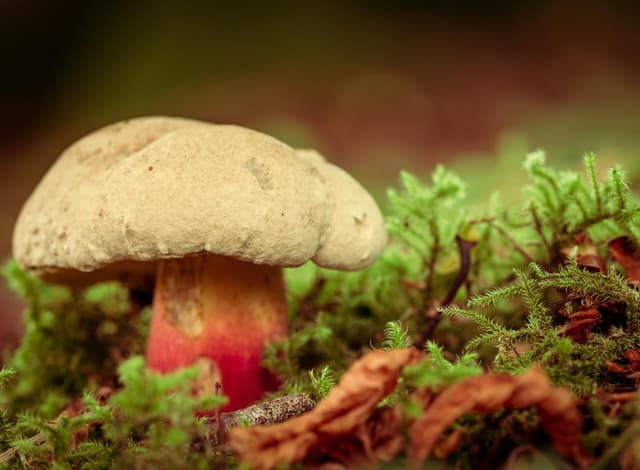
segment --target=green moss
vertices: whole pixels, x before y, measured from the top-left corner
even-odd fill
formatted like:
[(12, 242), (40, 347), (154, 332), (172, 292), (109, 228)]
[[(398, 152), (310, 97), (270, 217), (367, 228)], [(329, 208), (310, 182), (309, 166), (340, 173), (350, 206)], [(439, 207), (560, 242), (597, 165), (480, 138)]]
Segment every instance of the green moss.
[(113, 385), (117, 365), (123, 358), (142, 352), (149, 318), (149, 310), (131, 316), (128, 290), (116, 283), (100, 284), (84, 290), (72, 290), (45, 284), (20, 269), (13, 260), (4, 266), (4, 274), (11, 288), (29, 303), (24, 315), (25, 333), (21, 344), (6, 364), (16, 371), (15, 377), (0, 394), (0, 404), (10, 414), (29, 410), (47, 418), (53, 417), (69, 402), (80, 395), (88, 386)]
[[(306, 391), (318, 400), (327, 394), (351, 362), (371, 347), (391, 349), (411, 345), (427, 348), (429, 355), (422, 363), (406, 368), (397, 390), (380, 405), (401, 402), (409, 416), (417, 410), (406, 396), (417, 386), (442, 387), (489, 369), (511, 374), (541, 363), (554, 383), (570, 387), (576, 396), (584, 398), (585, 444), (604, 466), (638, 443), (638, 403), (633, 401), (614, 413), (595, 394), (596, 390), (614, 391), (636, 388), (633, 379), (609, 371), (608, 363), (627, 364), (624, 352), (640, 348), (640, 295), (607, 253), (607, 240), (622, 234), (637, 242), (640, 210), (620, 167), (601, 174), (592, 155), (585, 156), (585, 172), (557, 171), (547, 166), (540, 151), (526, 157), (524, 168), (530, 182), (524, 204), (513, 205), (492, 194), (483, 210), (477, 199), (469, 202), (465, 182), (449, 171), (439, 166), (428, 183), (403, 172), (399, 188), (390, 190), (386, 219), (392, 240), (377, 262), (361, 272), (345, 273), (320, 269), (311, 264), (287, 271), (291, 334), (268, 347), (263, 362), (282, 378), (285, 392)], [(189, 443), (205, 432), (192, 411), (205, 405), (188, 394), (195, 372), (189, 369), (165, 377), (149, 373), (141, 359), (149, 317), (149, 308), (134, 314), (127, 290), (114, 282), (74, 291), (43, 284), (9, 261), (4, 270), (9, 285), (30, 304), (25, 312), (26, 334), (21, 346), (7, 361), (7, 369), (0, 374), (0, 403), (4, 412), (0, 419), (0, 451), (13, 448), (17, 455), (7, 464), (14, 469), (49, 465), (59, 468), (159, 467), (198, 468), (219, 464), (222, 457), (205, 445), (189, 451)], [(502, 412), (489, 416), (467, 415), (456, 423), (468, 440), (451, 458), (465, 466), (479, 465), (482, 448), (497, 448), (496, 465), (517, 445), (548, 446), (534, 412)], [(591, 306), (602, 309), (603, 322), (579, 341), (562, 331), (570, 314)], [(605, 264), (604, 272), (591, 272), (578, 262), (579, 239), (588, 240), (589, 247)], [(476, 241), (466, 278), (451, 292), (465, 261), (455, 237)], [(63, 408), (84, 402), (80, 415), (59, 416)], [(96, 398), (104, 387), (117, 392), (103, 403)], [(434, 332), (430, 330), (438, 311), (445, 313)], [(557, 462), (556, 457), (547, 452), (544, 462)]]
[(202, 446), (201, 452), (191, 452), (191, 444), (196, 437), (206, 435), (204, 424), (196, 416), (196, 411), (209, 410), (226, 402), (225, 397), (213, 396), (194, 398), (190, 393), (199, 372), (196, 367), (165, 375), (155, 374), (146, 369), (144, 361), (140, 356), (134, 356), (117, 367), (121, 388), (102, 403), (91, 393), (87, 392), (77, 406), (79, 413), (65, 413), (52, 422), (30, 412), (18, 415), (14, 424), (3, 429), (5, 439), (4, 446), (12, 448), (16, 455), (5, 463), (11, 468), (74, 468), (91, 469), (114, 468), (208, 468), (209, 463), (219, 458), (210, 447)]

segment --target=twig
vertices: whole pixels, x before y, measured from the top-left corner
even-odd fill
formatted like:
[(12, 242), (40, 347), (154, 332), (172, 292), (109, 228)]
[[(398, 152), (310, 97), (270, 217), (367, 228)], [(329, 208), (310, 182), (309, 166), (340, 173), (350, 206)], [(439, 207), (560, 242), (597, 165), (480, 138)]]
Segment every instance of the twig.
[[(460, 268), (457, 276), (450, 288), (446, 296), (439, 307), (445, 307), (452, 303), (458, 291), (465, 281), (471, 268), (471, 250), (476, 246), (477, 242), (462, 239), (458, 234), (456, 237), (456, 242), (458, 247), (460, 260)], [(441, 311), (439, 309), (430, 321), (423, 336), (424, 340), (431, 338), (437, 326), (442, 315)]]
[(440, 249), (440, 243), (439, 234), (435, 222), (432, 220), (430, 223), (430, 230), (434, 239), (429, 258), (427, 268), (427, 276), (425, 280), (425, 285), (423, 290), (424, 296), (428, 300), (431, 296), (432, 292), (435, 267), (437, 259)]
[(537, 209), (532, 205), (530, 209), (534, 224), (535, 230), (538, 234), (549, 255), (549, 263), (553, 263), (556, 258), (557, 260), (557, 253), (547, 239), (545, 235), (539, 215)]
[[(304, 413), (312, 409), (316, 405), (307, 394), (291, 394), (253, 405), (249, 407), (231, 412), (221, 413), (208, 419), (205, 423), (207, 430), (207, 437), (197, 437), (192, 444), (192, 449), (199, 449), (207, 443), (217, 446), (226, 442), (230, 430), (235, 427), (245, 425), (272, 424), (284, 421), (290, 418)], [(6, 464), (19, 454), (18, 448), (10, 448), (0, 454), (0, 464)], [(34, 445), (44, 445), (47, 441), (43, 433), (39, 433), (29, 438)], [(47, 422), (53, 426), (57, 425), (57, 420)]]
[(205, 423), (209, 431), (207, 436), (210, 442), (214, 447), (223, 444), (227, 441), (229, 431), (235, 427), (240, 426), (250, 426), (257, 425), (274, 424), (302, 414), (312, 409), (315, 405), (309, 396), (305, 394), (291, 394), (253, 405), (247, 408), (231, 412), (221, 413), (218, 418), (214, 417), (209, 418)]
[[(10, 448), (0, 454), (0, 464), (5, 464), (12, 460), (18, 453), (18, 448)], [(40, 432), (35, 435), (29, 438), (28, 440), (35, 445), (41, 445), (46, 443), (46, 436)], [(57, 424), (57, 419), (52, 421), (48, 421), (47, 424), (54, 426), (58, 425)]]
[(520, 246), (516, 240), (512, 238), (506, 230), (498, 224), (496, 222), (495, 218), (480, 218), (482, 219), (477, 219), (470, 222), (471, 224), (484, 223), (488, 224), (496, 230), (504, 240), (508, 242), (517, 253), (529, 263), (534, 261), (532, 257)]

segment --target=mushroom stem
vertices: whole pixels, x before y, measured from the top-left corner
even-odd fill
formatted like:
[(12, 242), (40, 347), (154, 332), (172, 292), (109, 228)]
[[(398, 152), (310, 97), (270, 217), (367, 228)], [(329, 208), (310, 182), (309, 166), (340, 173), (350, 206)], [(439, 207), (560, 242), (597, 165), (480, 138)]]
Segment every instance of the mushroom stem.
[(261, 366), (261, 357), (267, 343), (286, 334), (287, 320), (285, 293), (281, 268), (257, 265), (218, 255), (203, 254), (197, 256), (159, 261), (153, 304), (153, 315), (147, 350), (147, 362), (150, 367), (161, 372), (166, 372), (196, 363), (201, 357), (215, 362), (219, 377), (213, 377), (222, 383), (223, 392), (230, 400), (224, 411), (230, 411), (248, 406), (262, 397), (264, 393), (278, 387), (275, 377)]

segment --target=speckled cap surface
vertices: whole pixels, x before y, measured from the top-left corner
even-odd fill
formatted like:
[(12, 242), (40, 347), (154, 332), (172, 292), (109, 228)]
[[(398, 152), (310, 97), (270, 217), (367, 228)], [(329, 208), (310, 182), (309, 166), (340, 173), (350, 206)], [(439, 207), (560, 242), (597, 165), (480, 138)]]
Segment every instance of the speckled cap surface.
[(237, 126), (217, 125), (179, 118), (145, 117), (117, 123), (91, 133), (68, 148), (49, 170), (25, 204), (16, 223), (13, 239), (13, 255), (23, 267), (50, 281), (74, 284), (86, 284), (106, 279), (132, 280), (154, 274), (156, 260), (208, 253), (228, 256), (257, 264), (296, 266), (310, 259), (325, 268), (358, 269), (372, 263), (387, 242), (381, 213), (369, 195), (353, 178), (312, 151), (298, 151), (267, 135)]
[(359, 269), (371, 264), (380, 253), (387, 243), (387, 234), (384, 228), (384, 221), (376, 202), (361, 185), (342, 169), (328, 162), (316, 150), (302, 149), (297, 151), (298, 156), (317, 171), (319, 179), (325, 187), (326, 195), (325, 203), (328, 210), (328, 219), (321, 243), (312, 259), (317, 265), (344, 270)]

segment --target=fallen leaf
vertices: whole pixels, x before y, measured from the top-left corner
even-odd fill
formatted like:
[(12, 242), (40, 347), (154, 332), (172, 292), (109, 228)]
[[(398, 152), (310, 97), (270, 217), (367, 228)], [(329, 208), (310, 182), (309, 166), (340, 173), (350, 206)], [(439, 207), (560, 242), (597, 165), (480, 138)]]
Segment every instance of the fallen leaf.
[(609, 250), (616, 261), (626, 269), (627, 278), (629, 282), (635, 285), (640, 285), (640, 251), (636, 243), (629, 236), (622, 236), (611, 240), (608, 244)]
[(349, 434), (345, 434), (333, 438), (323, 439), (320, 444), (310, 449), (304, 460), (305, 467), (315, 467), (321, 464), (326, 465), (328, 461), (333, 464), (338, 464), (345, 468), (361, 468), (376, 467), (382, 462), (390, 462), (405, 446), (405, 440), (401, 432), (400, 427), (403, 421), (401, 408), (397, 407), (377, 408), (366, 422), (359, 425)]
[(582, 268), (590, 272), (599, 272), (604, 273), (606, 269), (605, 263), (602, 257), (598, 254), (578, 254), (576, 258), (577, 265)]
[(634, 350), (628, 350), (623, 353), (623, 355), (627, 361), (627, 364), (621, 365), (607, 360), (607, 369), (611, 372), (625, 375), (628, 378), (636, 381), (636, 382), (640, 381), (640, 350), (636, 349)]
[(566, 259), (575, 257), (578, 266), (591, 272), (606, 272), (605, 262), (603, 258), (600, 254), (597, 247), (586, 233), (582, 233), (574, 236), (574, 244), (563, 248), (561, 250)]
[(611, 361), (607, 361), (607, 367), (608, 371), (615, 373), (621, 374), (625, 374), (629, 373), (628, 366), (624, 365), (624, 366), (619, 365)]
[(591, 242), (590, 238), (586, 232), (582, 232), (575, 235), (574, 236), (574, 242), (578, 245), (583, 245), (586, 243), (591, 243)]
[(445, 459), (459, 447), (462, 443), (464, 436), (464, 432), (460, 429), (456, 429), (449, 434), (441, 438), (438, 442), (434, 448), (434, 455), (439, 459)]
[(409, 428), (410, 444), (409, 455), (412, 462), (416, 467), (420, 467), (431, 453), (443, 432), (460, 417), (470, 412), (490, 413), (502, 408), (520, 409), (534, 406), (538, 409), (544, 429), (549, 433), (554, 444), (559, 453), (584, 467), (590, 463), (590, 459), (586, 454), (580, 444), (581, 430), (580, 418), (575, 401), (567, 389), (553, 386), (542, 368), (537, 367), (517, 376), (489, 374), (470, 378), (454, 385), (437, 396), (422, 416), (412, 423)]
[(640, 370), (640, 350), (636, 349), (632, 350), (628, 350), (624, 352), (624, 356), (635, 369), (636, 370)]
[[(241, 462), (249, 464), (253, 469), (264, 470), (298, 462), (311, 463), (315, 457), (324, 459), (322, 463), (327, 464), (327, 456), (337, 463), (361, 467), (389, 460), (403, 448), (403, 440), (398, 430), (401, 420), (399, 410), (377, 410), (377, 404), (395, 388), (398, 378), (404, 366), (425, 356), (414, 347), (387, 351), (372, 351), (355, 362), (343, 376), (339, 384), (331, 390), (328, 396), (309, 412), (279, 424), (235, 429), (230, 432), (230, 447), (239, 457)], [(369, 420), (375, 413), (378, 419)]]
[(558, 334), (569, 337), (574, 341), (580, 343), (586, 342), (592, 330), (602, 319), (601, 314), (595, 309), (589, 309), (576, 312), (569, 315), (569, 320), (560, 330)]

